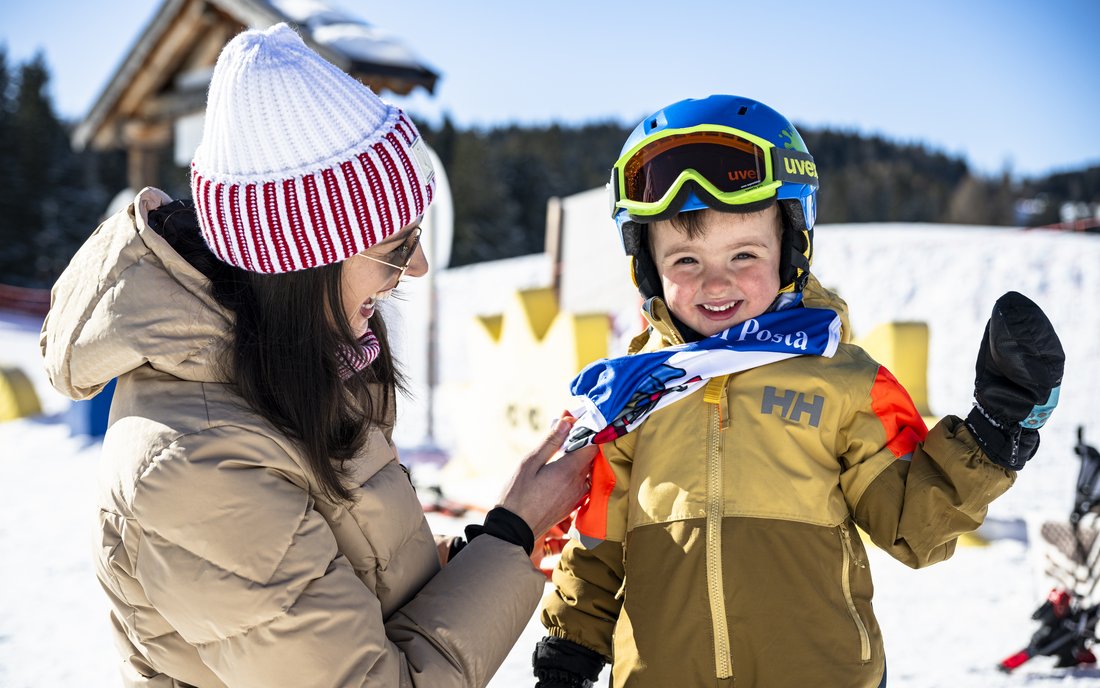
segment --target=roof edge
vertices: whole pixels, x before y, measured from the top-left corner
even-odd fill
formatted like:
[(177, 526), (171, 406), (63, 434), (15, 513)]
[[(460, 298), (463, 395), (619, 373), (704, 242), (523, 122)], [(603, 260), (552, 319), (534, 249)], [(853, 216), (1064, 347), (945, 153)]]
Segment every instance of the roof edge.
[(174, 19), (191, 0), (164, 0), (161, 6), (154, 14), (152, 18), (142, 29), (127, 55), (123, 59), (95, 101), (87, 116), (75, 127), (71, 137), (71, 145), (78, 151), (82, 151), (91, 140), (105, 118), (107, 112), (117, 101), (144, 59), (171, 25)]

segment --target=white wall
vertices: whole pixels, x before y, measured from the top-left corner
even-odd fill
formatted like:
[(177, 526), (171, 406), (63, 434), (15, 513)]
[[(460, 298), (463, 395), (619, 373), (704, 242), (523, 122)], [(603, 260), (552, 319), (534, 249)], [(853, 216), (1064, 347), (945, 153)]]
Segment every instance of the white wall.
[[(468, 330), (476, 316), (502, 312), (516, 290), (547, 286), (551, 280), (551, 265), (546, 253), (443, 270), (434, 276), (436, 297), (435, 319), (438, 347), (439, 385), (455, 387), (468, 381), (467, 350)], [(399, 400), (399, 417), (394, 439), (401, 447), (416, 447), (424, 442), (427, 424), (428, 384), (428, 343), (430, 280), (426, 277), (405, 281), (399, 289), (400, 295), (387, 305), (384, 315), (394, 332), (396, 354), (409, 378), (411, 398)], [(453, 420), (440, 395), (436, 395), (434, 441), (444, 447), (453, 446), (455, 435)]]

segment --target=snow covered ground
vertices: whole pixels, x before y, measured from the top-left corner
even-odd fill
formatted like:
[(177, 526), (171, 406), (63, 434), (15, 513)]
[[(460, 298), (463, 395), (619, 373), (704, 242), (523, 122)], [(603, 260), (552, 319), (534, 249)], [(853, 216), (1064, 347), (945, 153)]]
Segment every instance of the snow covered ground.
[[(875, 606), (885, 635), (891, 688), (1047, 686), (1100, 686), (1100, 669), (1055, 670), (1049, 658), (1037, 658), (1009, 677), (995, 670), (995, 663), (1024, 645), (1035, 627), (1029, 617), (1048, 587), (1033, 564), (1035, 547), (1027, 544), (1021, 520), (1067, 515), (1077, 466), (1071, 450), (1076, 426), (1083, 423), (1093, 444), (1100, 442), (1100, 336), (1093, 296), (1100, 291), (1100, 238), (1032, 233), (1017, 238), (1005, 231), (950, 228), (917, 236), (893, 236), (893, 228), (837, 227), (832, 232), (819, 227), (817, 260), (823, 283), (839, 287), (851, 306), (857, 332), (876, 324), (871, 315), (900, 320), (889, 309), (933, 325), (929, 394), (934, 412), (965, 412), (979, 333), (995, 296), (1007, 288), (1018, 288), (1046, 307), (1062, 335), (1069, 359), (1062, 404), (1045, 434), (1039, 458), (1022, 473), (1016, 487), (994, 505), (986, 534), (994, 539), (988, 547), (961, 547), (953, 559), (922, 571), (911, 571), (874, 549), (869, 553), (876, 583)], [(94, 688), (118, 685), (115, 650), (110, 644), (105, 600), (97, 585), (90, 560), (91, 489), (100, 444), (72, 437), (62, 418), (69, 402), (50, 390), (40, 370), (37, 349), (39, 323), (30, 317), (0, 317), (0, 366), (18, 366), (31, 376), (43, 401), (44, 415), (0, 425), (0, 688), (78, 685)], [(543, 631), (534, 618), (490, 686), (497, 688), (530, 685), (530, 652)], [(476, 292), (466, 288), (445, 290), (457, 301), (479, 302)], [(431, 516), (439, 531), (457, 531), (463, 524)], [(445, 317), (466, 317), (444, 302)]]
[[(100, 445), (70, 437), (68, 428), (56, 415), (0, 424), (0, 472), (4, 485), (0, 514), (0, 687), (17, 688), (76, 685), (91, 688), (119, 686), (116, 653), (109, 639), (106, 600), (97, 585), (90, 560), (91, 490)], [(994, 664), (1024, 645), (1033, 629), (1028, 617), (1040, 600), (1036, 591), (1040, 588), (1024, 543), (1007, 537), (984, 547), (961, 547), (951, 560), (921, 571), (911, 571), (873, 548), (869, 554), (876, 581), (875, 605), (886, 639), (891, 687), (898, 688), (1049, 686), (1100, 686), (1100, 669), (1056, 670), (1048, 657), (1034, 660), (1010, 677), (995, 670)], [(542, 636), (542, 628), (534, 618), (489, 686), (503, 688), (532, 685), (529, 664), (534, 643)], [(433, 518), (438, 531), (456, 530), (460, 524)], [(5, 331), (5, 351), (13, 343)]]

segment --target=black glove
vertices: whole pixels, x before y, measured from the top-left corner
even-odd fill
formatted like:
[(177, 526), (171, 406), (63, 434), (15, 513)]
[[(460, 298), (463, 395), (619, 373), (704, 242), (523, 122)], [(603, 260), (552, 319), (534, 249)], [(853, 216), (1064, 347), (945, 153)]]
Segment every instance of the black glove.
[(966, 419), (966, 424), (989, 459), (1008, 469), (1019, 470), (1035, 453), (1039, 445), (1038, 428), (1042, 427), (1057, 404), (1064, 365), (1064, 351), (1052, 325), (1041, 309), (1026, 297), (1016, 292), (1009, 292), (998, 298), (986, 328), (976, 361), (975, 406)]
[(535, 688), (592, 688), (604, 664), (604, 659), (600, 654), (563, 638), (548, 636), (537, 643), (532, 659), (534, 671), (537, 681)]

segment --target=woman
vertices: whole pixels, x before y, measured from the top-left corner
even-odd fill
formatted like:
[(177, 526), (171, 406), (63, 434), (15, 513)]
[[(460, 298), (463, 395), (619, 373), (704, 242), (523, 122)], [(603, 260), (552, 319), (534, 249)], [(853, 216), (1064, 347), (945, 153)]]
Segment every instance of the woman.
[(567, 418), (523, 463), (485, 525), (467, 528), (468, 544), (440, 555), (391, 439), (396, 389), (402, 387), (376, 307), (404, 277), (426, 273), (418, 225), (434, 191), (431, 167), (415, 129), (402, 113), (309, 50), (287, 25), (240, 34), (222, 50), (211, 82), (203, 139), (192, 165), (193, 205), (145, 188), (129, 208), (106, 221), (80, 250), (54, 288), (52, 309), (43, 327), (42, 350), (53, 385), (75, 398), (87, 398), (118, 377), (98, 489), (97, 575), (109, 598), (127, 686), (484, 686), (536, 608), (544, 580), (527, 559), (535, 538), (567, 514), (583, 495), (591, 454), (574, 453), (547, 464), (570, 426)]

